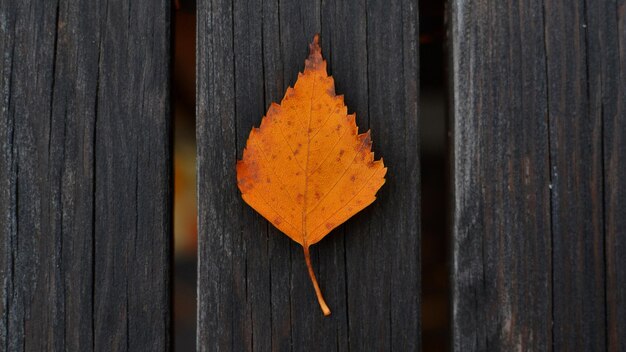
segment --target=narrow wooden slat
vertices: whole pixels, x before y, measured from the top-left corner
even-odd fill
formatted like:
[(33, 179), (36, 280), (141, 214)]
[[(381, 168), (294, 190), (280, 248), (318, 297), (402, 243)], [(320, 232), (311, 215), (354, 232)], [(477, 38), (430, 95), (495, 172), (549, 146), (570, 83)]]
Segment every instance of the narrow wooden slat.
[[(420, 348), (419, 313), (419, 167), (417, 138), (418, 60), (417, 1), (360, 1), (344, 3), (320, 2), (238, 0), (232, 1), (198, 1), (198, 104), (197, 111), (199, 216), (199, 262), (198, 350), (279, 350), (283, 351), (384, 349), (389, 350), (416, 350)], [(321, 33), (322, 49), (335, 80), (337, 93), (345, 95), (349, 110), (357, 112), (357, 122), (362, 132), (370, 126), (373, 130), (374, 151), (385, 158), (391, 174), (374, 204), (311, 249), (311, 255), (320, 284), (333, 313), (328, 319), (321, 315), (306, 269), (301, 247), (275, 229), (243, 202), (236, 187), (235, 164), (241, 154), (251, 128), (258, 125), (269, 104), (281, 100), (287, 87), (294, 84), (308, 51), (307, 45), (317, 31)]]
[(606, 346), (609, 351), (626, 351), (626, 176), (626, 81), (626, 0), (600, 2), (601, 4), (587, 4), (587, 38), (589, 58), (590, 86), (589, 85), (591, 111), (594, 118), (602, 120), (603, 152), (602, 166), (604, 172), (603, 185), (605, 238), (604, 243), (606, 270)]
[(169, 349), (169, 315), (170, 311), (169, 288), (170, 211), (169, 74), (169, 38), (170, 2), (162, 0), (156, 3), (149, 1), (134, 3), (122, 1), (109, 1), (103, 13), (105, 20), (100, 42), (99, 81), (95, 145), (95, 261), (94, 324), (96, 349), (143, 350), (157, 351)]
[(498, 350), (548, 350), (551, 346), (551, 286), (550, 189), (546, 75), (542, 7), (541, 1), (527, 1), (517, 6), (512, 0), (487, 3), (474, 1), (452, 1), (450, 14), (451, 36), (451, 71), (453, 180), (453, 257), (452, 261), (453, 313), (453, 345), (455, 350), (469, 351)]
[[(387, 2), (383, 1), (367, 1), (366, 14), (368, 101), (368, 116), (369, 126), (373, 131), (375, 151), (383, 157), (390, 170), (387, 177), (386, 190), (378, 196), (378, 206), (370, 209), (369, 219), (359, 222), (359, 226), (346, 236), (347, 256), (347, 271), (356, 271), (357, 277), (348, 277), (348, 306), (350, 310), (350, 340), (355, 339), (355, 343), (350, 345), (356, 350), (416, 350), (420, 348), (420, 327), (419, 294), (420, 290), (419, 209), (419, 149), (417, 141), (417, 100), (419, 96), (418, 57), (417, 3), (410, 1)], [(358, 321), (369, 321), (367, 326), (359, 326)]]
[(453, 262), (454, 345), (456, 350), (543, 350), (594, 351), (623, 349), (625, 290), (623, 249), (626, 244), (622, 223), (626, 215), (623, 205), (624, 104), (625, 65), (623, 25), (625, 6), (623, 1), (609, 1), (599, 4), (586, 1), (532, 1), (521, 2), (507, 1), (489, 4), (471, 1), (454, 1), (451, 8), (451, 81), (454, 171), (453, 222), (454, 247)]
[(122, 1), (95, 2), (89, 1), (3, 1), (0, 5), (1, 96), (0, 113), (0, 213), (0, 274), (1, 290), (0, 350), (16, 351), (75, 350), (83, 351), (106, 350), (164, 351), (169, 349), (170, 304), (169, 282), (170, 218), (169, 65), (169, 2), (134, 2), (131, 7)]
[(234, 350), (234, 330), (240, 328), (233, 325), (233, 315), (233, 306), (237, 301), (233, 278), (233, 257), (241, 256), (241, 248), (232, 248), (233, 237), (239, 236), (241, 204), (238, 200), (235, 170), (237, 151), (234, 96), (235, 89), (233, 51), (233, 23), (232, 2), (227, 0), (215, 0), (197, 2), (197, 115), (198, 225), (198, 297), (197, 351)]
[(553, 296), (553, 344), (563, 350), (599, 351), (605, 349), (605, 315), (604, 241), (602, 171), (602, 128), (601, 109), (590, 102), (596, 77), (591, 77), (599, 68), (590, 66), (587, 33), (592, 29), (588, 27), (585, 0), (545, 1), (545, 36), (548, 95), (548, 118), (550, 125), (552, 221)]

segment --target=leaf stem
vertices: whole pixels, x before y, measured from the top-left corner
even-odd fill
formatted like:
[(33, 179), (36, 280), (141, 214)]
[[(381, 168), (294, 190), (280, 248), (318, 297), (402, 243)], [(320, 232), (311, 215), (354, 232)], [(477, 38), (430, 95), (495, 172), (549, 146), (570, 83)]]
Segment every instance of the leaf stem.
[(318, 302), (325, 316), (330, 316), (331, 312), (324, 299), (316, 278), (311, 262), (309, 249), (308, 245), (303, 246), (305, 259), (308, 270), (309, 275), (314, 287), (316, 294)]

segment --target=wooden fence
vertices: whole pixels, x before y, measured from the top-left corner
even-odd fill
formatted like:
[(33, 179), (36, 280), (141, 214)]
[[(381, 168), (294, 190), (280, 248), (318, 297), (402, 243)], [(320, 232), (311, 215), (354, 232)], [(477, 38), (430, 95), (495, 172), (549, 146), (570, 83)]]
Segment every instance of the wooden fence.
[[(420, 222), (418, 0), (299, 1), (295, 0), (197, 0), (197, 111), (199, 240), (197, 348), (201, 351), (354, 351), (420, 351)], [(507, 350), (626, 351), (626, 1), (544, 0), (502, 1), (449, 0), (448, 22), (451, 190), (450, 198), (453, 348), (458, 351)], [(2, 0), (0, 8), (0, 351), (163, 351), (171, 349), (171, 228), (170, 1)], [(309, 40), (319, 31), (323, 50), (335, 82), (362, 131), (372, 128), (375, 154), (383, 156), (390, 172), (376, 202), (311, 249), (320, 284), (334, 313), (325, 319), (318, 308), (299, 247), (243, 203), (236, 185), (235, 167), (250, 129), (257, 124), (271, 102), (278, 102), (302, 69)]]

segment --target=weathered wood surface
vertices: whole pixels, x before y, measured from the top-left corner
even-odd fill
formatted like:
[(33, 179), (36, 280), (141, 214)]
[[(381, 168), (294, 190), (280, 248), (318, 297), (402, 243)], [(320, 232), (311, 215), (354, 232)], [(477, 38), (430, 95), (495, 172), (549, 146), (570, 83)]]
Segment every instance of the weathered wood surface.
[(611, 351), (626, 351), (626, 0), (600, 2), (598, 5), (587, 6), (588, 45), (590, 76), (589, 82), (590, 102), (590, 109), (595, 119), (601, 119), (601, 130), (603, 142), (601, 162), (603, 182), (604, 237), (606, 306), (606, 346)]
[(170, 223), (169, 52), (169, 1), (33, 1), (0, 1), (0, 213), (0, 350), (7, 351), (163, 351), (169, 349), (170, 305), (169, 279)]
[[(197, 90), (199, 241), (198, 351), (247, 351), (420, 350), (419, 204), (418, 115), (418, 53), (417, 0), (332, 2), (306, 1), (215, 0), (198, 2)], [(337, 94), (344, 94), (350, 112), (356, 112), (360, 132), (372, 128), (375, 155), (383, 157), (389, 169), (386, 183), (381, 190), (375, 203), (312, 248), (313, 263), (332, 315), (325, 319), (319, 308), (307, 273), (301, 248), (270, 225), (243, 202), (236, 184), (235, 167), (251, 128), (258, 125), (271, 102), (279, 102), (288, 86), (293, 85), (308, 53), (308, 44), (317, 32), (321, 33), (322, 50), (335, 81)]]
[(583, 0), (479, 2), (452, 0), (450, 15), (453, 179), (453, 336), (455, 350), (514, 350), (617, 351), (626, 350), (626, 120), (626, 1), (587, 2)]

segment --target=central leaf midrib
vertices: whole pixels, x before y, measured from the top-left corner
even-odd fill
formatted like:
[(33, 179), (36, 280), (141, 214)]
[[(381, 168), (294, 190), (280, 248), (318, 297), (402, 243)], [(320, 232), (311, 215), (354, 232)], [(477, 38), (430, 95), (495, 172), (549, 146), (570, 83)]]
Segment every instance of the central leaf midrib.
[(316, 77), (317, 76), (313, 75), (313, 82), (311, 90), (311, 95), (309, 101), (309, 108), (307, 128), (306, 132), (307, 134), (307, 142), (306, 157), (304, 177), (305, 187), (303, 199), (302, 214), (302, 230), (303, 246), (308, 246), (307, 241), (307, 233), (306, 222), (308, 214), (307, 213), (307, 207), (308, 185), (308, 172), (310, 152), (310, 144), (311, 140), (310, 131), (310, 127), (312, 111), (312, 107), (315, 89)]

